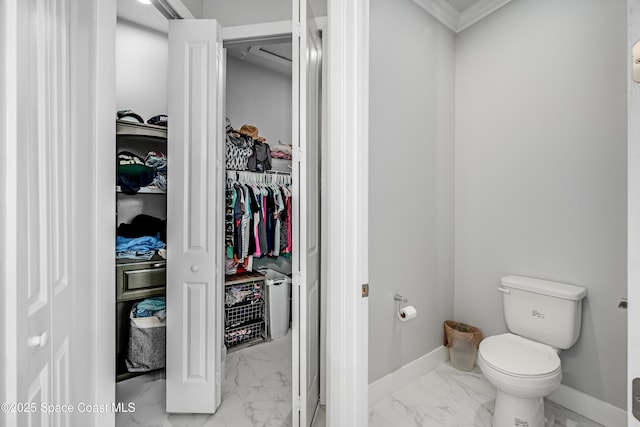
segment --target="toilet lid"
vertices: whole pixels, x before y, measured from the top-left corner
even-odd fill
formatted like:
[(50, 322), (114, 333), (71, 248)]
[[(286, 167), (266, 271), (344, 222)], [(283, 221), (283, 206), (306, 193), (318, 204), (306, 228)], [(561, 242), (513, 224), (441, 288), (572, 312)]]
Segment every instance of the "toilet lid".
[(482, 358), (496, 369), (512, 375), (527, 376), (539, 376), (548, 374), (560, 369), (560, 359), (554, 350), (550, 346), (536, 342), (530, 340), (513, 334), (508, 333), (489, 337), (483, 340), (480, 345), (480, 351)]

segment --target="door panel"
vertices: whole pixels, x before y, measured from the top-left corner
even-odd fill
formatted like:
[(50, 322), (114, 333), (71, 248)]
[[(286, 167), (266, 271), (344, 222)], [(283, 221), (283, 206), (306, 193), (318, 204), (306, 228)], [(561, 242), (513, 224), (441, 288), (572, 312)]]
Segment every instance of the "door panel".
[(168, 247), (166, 297), (168, 310), (166, 372), (167, 382), (166, 407), (168, 412), (214, 413), (221, 402), (220, 374), (222, 347), (222, 312), (221, 292), (223, 281), (221, 264), (222, 252), (223, 180), (221, 166), (223, 140), (223, 68), (221, 28), (215, 20), (171, 20), (169, 32), (169, 100), (168, 155), (170, 178), (168, 187), (167, 232)]
[(310, 426), (319, 400), (319, 288), (320, 260), (319, 193), (320, 101), (320, 48), (319, 35), (311, 9), (305, 0), (294, 2), (294, 17), (299, 17), (300, 27), (304, 29), (298, 38), (294, 37), (294, 70), (293, 74), (294, 94), (294, 112), (298, 112), (298, 117), (294, 119), (294, 135), (298, 137), (294, 144), (297, 151), (297, 155), (293, 170), (296, 185), (294, 189), (294, 225), (296, 233), (294, 249), (294, 297), (293, 384), (300, 386), (293, 397), (294, 417), (294, 426)]
[(306, 264), (307, 270), (306, 274), (307, 292), (306, 298), (307, 312), (306, 398), (307, 414), (307, 426), (311, 424), (316, 409), (319, 401), (320, 382), (319, 375), (319, 313), (320, 251), (319, 204), (320, 196), (319, 192), (320, 126), (319, 116), (320, 112), (320, 43), (314, 18), (308, 6), (306, 61), (306, 109), (306, 168), (306, 229), (302, 228), (302, 233), (306, 233), (306, 240), (305, 249), (307, 260)]

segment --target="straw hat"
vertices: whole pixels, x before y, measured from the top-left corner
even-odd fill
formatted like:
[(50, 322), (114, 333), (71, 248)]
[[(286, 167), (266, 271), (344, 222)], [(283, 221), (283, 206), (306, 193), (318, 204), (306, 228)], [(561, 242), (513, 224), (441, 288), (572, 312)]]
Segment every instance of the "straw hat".
[(258, 138), (258, 128), (252, 125), (250, 125), (244, 124), (240, 129), (238, 132), (244, 135), (247, 135), (254, 139)]

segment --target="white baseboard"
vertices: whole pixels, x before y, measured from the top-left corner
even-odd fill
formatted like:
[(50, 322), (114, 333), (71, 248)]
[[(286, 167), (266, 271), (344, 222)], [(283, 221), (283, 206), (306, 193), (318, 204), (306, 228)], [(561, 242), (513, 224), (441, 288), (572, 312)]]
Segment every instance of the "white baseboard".
[(369, 385), (369, 406), (374, 405), (394, 392), (446, 362), (449, 358), (449, 353), (447, 347), (441, 346), (429, 353), (405, 365), (393, 372), (370, 384)]
[(567, 386), (561, 384), (557, 390), (547, 397), (547, 399), (572, 411), (605, 426), (627, 426), (627, 411), (600, 400)]

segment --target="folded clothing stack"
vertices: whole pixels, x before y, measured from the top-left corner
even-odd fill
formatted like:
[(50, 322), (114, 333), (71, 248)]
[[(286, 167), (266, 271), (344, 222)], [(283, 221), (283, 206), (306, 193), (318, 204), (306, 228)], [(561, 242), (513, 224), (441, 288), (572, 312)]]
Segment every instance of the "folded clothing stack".
[(164, 321), (166, 318), (166, 302), (165, 297), (154, 297), (150, 298), (147, 298), (135, 305), (135, 309), (133, 312), (136, 318), (152, 317), (153, 316), (157, 317), (159, 320)]
[(142, 158), (128, 151), (120, 151), (117, 156), (117, 183), (121, 188), (122, 192), (130, 195), (135, 194), (143, 187), (147, 186), (153, 182), (154, 176), (154, 172), (153, 168), (146, 166)]
[(166, 220), (161, 219), (150, 215), (143, 214), (139, 214), (131, 220), (131, 224), (122, 223), (118, 226), (117, 235), (128, 238), (133, 238), (147, 236), (159, 236), (159, 238), (162, 242), (166, 242)]
[(277, 144), (271, 145), (271, 154), (272, 158), (282, 159), (287, 160), (292, 160), (292, 146), (279, 143)]
[(116, 236), (116, 258), (138, 259), (143, 260), (150, 260), (154, 255), (156, 251), (165, 247), (165, 243), (160, 240), (158, 235), (156, 236), (145, 236), (133, 238), (128, 238), (120, 236)]

